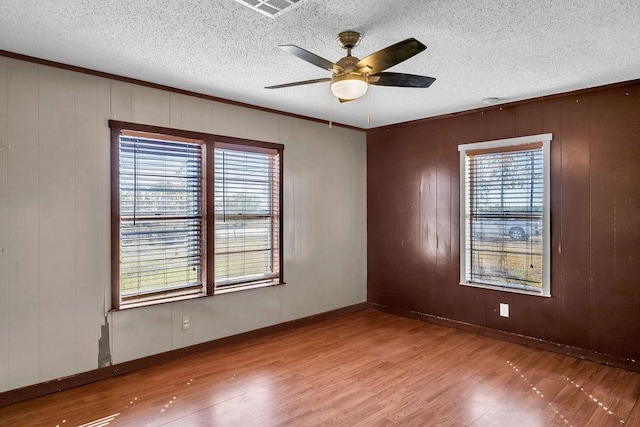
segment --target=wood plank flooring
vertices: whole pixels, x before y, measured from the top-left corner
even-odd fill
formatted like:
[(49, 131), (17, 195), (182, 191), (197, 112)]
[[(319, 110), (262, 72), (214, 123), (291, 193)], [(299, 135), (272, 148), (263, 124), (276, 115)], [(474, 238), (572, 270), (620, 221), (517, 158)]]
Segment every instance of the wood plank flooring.
[(0, 409), (0, 425), (15, 426), (231, 426), (314, 425), (367, 426), (377, 425), (442, 426), (640, 426), (640, 374), (419, 321), (370, 310), (352, 314), (195, 355), (170, 363), (25, 402)]

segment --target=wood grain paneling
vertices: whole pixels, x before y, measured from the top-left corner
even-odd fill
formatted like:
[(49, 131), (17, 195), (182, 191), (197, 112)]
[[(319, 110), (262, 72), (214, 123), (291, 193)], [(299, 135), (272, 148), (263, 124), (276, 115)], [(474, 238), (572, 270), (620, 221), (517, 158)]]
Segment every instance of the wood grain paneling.
[[(591, 92), (582, 92), (492, 108), (468, 114), (370, 130), (367, 135), (368, 175), (368, 298), (370, 302), (434, 315), (626, 358), (640, 358), (640, 333), (634, 325), (640, 324), (640, 287), (636, 286), (640, 255), (640, 93), (638, 83)], [(457, 146), (464, 143), (529, 135), (553, 132), (551, 148), (551, 299), (457, 286), (459, 272), (459, 166), (457, 162)], [(510, 318), (501, 318), (497, 310), (501, 302), (510, 304)]]
[(486, 129), (486, 134), (482, 140), (494, 140), (514, 137), (516, 133), (516, 108), (506, 106), (489, 110), (484, 114)]
[[(368, 288), (368, 301), (389, 301), (391, 305), (399, 304), (404, 300), (408, 308), (414, 308), (412, 304), (420, 302), (427, 304), (430, 297), (429, 292), (419, 292), (418, 284), (427, 279), (426, 274), (434, 275), (434, 271), (422, 271), (423, 264), (435, 259), (435, 224), (431, 224), (433, 211), (431, 201), (435, 199), (435, 171), (430, 168), (431, 161), (430, 157), (424, 158), (422, 170), (409, 169), (408, 165), (413, 163), (417, 153), (410, 152), (410, 143), (391, 144), (387, 141), (406, 141), (401, 130), (396, 129), (368, 135), (367, 172), (368, 190), (367, 194), (368, 218), (367, 226), (368, 266), (368, 278), (383, 286)], [(404, 289), (401, 295), (395, 291), (397, 287)], [(419, 218), (419, 212), (424, 212), (425, 218)], [(400, 181), (405, 185), (393, 185)]]
[(75, 357), (69, 357), (68, 349), (76, 349), (76, 325), (75, 310), (60, 309), (66, 305), (76, 307), (75, 276), (75, 231), (76, 215), (74, 119), (75, 105), (74, 80), (72, 75), (63, 70), (43, 68), (39, 70), (38, 94), (39, 98), (38, 118), (39, 164), (38, 172), (39, 204), (40, 298), (42, 302), (39, 306), (40, 324), (40, 380), (47, 380), (69, 375), (75, 372)]
[(138, 123), (151, 124), (162, 126), (169, 126), (171, 121), (171, 109), (170, 107), (171, 93), (157, 89), (145, 87), (137, 85), (127, 85), (126, 88), (131, 90), (131, 121)]
[[(366, 267), (363, 263), (366, 258), (366, 200), (363, 196), (366, 191), (365, 135), (351, 130), (341, 130), (342, 138), (336, 138), (336, 128), (329, 129), (327, 125), (288, 119), (281, 122), (275, 129), (269, 124), (267, 135), (275, 131), (271, 138), (278, 138), (280, 134), (293, 137), (292, 144), (286, 145), (284, 165), (285, 186), (284, 201), (284, 225), (285, 249), (284, 258), (286, 286), (279, 287), (280, 320), (285, 321), (313, 314), (313, 310), (325, 311), (364, 301), (366, 287), (344, 285), (350, 283), (365, 283)], [(337, 160), (344, 156), (356, 159), (348, 165)], [(349, 142), (360, 138), (363, 144)], [(264, 123), (272, 119), (268, 118), (255, 124)]]
[(109, 177), (111, 168), (110, 159), (111, 144), (103, 142), (110, 141), (110, 130), (107, 124), (111, 109), (111, 82), (105, 79), (96, 79), (96, 114), (93, 120), (96, 125), (96, 152), (97, 156), (96, 171), (98, 179), (96, 184), (97, 208), (96, 216), (97, 226), (97, 269), (95, 273), (94, 280), (98, 290), (98, 297), (96, 303), (95, 319), (93, 325), (96, 331), (100, 331), (110, 308), (111, 282), (111, 186), (110, 179), (103, 179)]
[[(279, 122), (277, 115), (230, 105), (226, 108), (227, 112), (227, 123), (229, 135), (233, 135), (241, 138), (261, 140), (267, 142), (277, 142)], [(328, 129), (328, 126), (319, 125), (314, 123), (313, 126), (322, 129)]]
[(38, 174), (40, 159), (38, 151), (38, 69), (36, 65), (21, 62), (9, 61), (8, 68), (8, 141), (9, 145), (7, 174), (8, 178), (8, 197), (9, 247), (8, 259), (9, 269), (9, 303), (8, 307), (9, 327), (9, 383), (0, 385), (4, 389), (11, 389), (40, 381), (40, 298), (39, 201)]
[(591, 258), (592, 273), (591, 300), (591, 337), (593, 348), (603, 352), (614, 348), (617, 352), (637, 359), (640, 352), (640, 331), (637, 327), (640, 322), (640, 289), (637, 276), (640, 263), (638, 247), (640, 222), (640, 167), (640, 120), (638, 116), (640, 109), (640, 88), (636, 86), (595, 94), (591, 99), (591, 178), (592, 247)]
[(554, 323), (566, 325), (566, 328), (559, 328), (560, 335), (553, 340), (584, 348), (589, 348), (590, 300), (590, 268), (589, 264), (590, 252), (590, 210), (586, 207), (590, 206), (589, 175), (589, 127), (584, 125), (590, 122), (589, 97), (571, 97), (563, 100), (562, 107), (561, 151), (562, 173), (560, 185), (553, 185), (559, 189), (562, 201), (560, 215), (560, 279), (558, 285), (562, 286), (561, 295), (556, 299), (563, 309), (556, 309), (550, 320)]
[(157, 305), (113, 312), (111, 316), (112, 327), (111, 340), (113, 355), (113, 363), (119, 363), (154, 354), (170, 351), (172, 347), (172, 334), (171, 325), (172, 311), (171, 304)]
[(99, 264), (98, 190), (98, 147), (101, 143), (96, 119), (98, 106), (98, 79), (92, 76), (76, 75), (74, 81), (74, 146), (75, 234), (75, 269), (74, 274), (76, 299), (83, 302), (76, 305), (75, 313), (76, 351), (76, 372), (84, 372), (98, 367), (95, 345), (99, 338), (99, 329), (96, 325), (96, 312), (103, 314), (103, 310), (98, 311), (99, 282), (95, 279)]
[(206, 106), (206, 101), (197, 98), (189, 97), (183, 95), (171, 94), (171, 100), (170, 104), (171, 112), (171, 122), (174, 127), (199, 132), (208, 132), (210, 127), (209, 121), (205, 118)]
[[(8, 77), (7, 68), (8, 64), (6, 58), (0, 58), (0, 384), (9, 384), (9, 267), (8, 260), (9, 226), (8, 193), (8, 155), (9, 151), (8, 134), (8, 98), (7, 94), (8, 88), (7, 81)], [(0, 392), (6, 387), (0, 386)]]
[[(546, 298), (541, 302), (536, 300), (534, 308), (537, 316), (533, 321), (534, 336), (561, 343), (561, 337), (565, 332), (558, 326), (557, 319), (563, 313), (562, 304), (557, 303), (565, 298), (563, 284), (561, 280), (561, 267), (562, 252), (561, 237), (562, 227), (561, 214), (563, 201), (561, 191), (561, 185), (563, 172), (562, 167), (562, 144), (563, 140), (562, 127), (562, 111), (563, 99), (557, 98), (543, 103), (543, 129), (548, 129), (554, 136), (551, 146), (550, 155), (550, 179), (551, 183), (550, 192), (551, 260), (551, 288), (552, 298)], [(553, 319), (549, 322), (536, 322), (538, 318), (547, 319)]]

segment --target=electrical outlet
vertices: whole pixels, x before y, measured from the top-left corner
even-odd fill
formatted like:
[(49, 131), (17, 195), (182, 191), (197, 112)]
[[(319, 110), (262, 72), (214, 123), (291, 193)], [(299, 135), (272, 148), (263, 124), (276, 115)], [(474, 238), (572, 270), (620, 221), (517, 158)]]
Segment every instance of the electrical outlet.
[(189, 329), (190, 327), (190, 317), (188, 316), (183, 316), (182, 323), (182, 330), (184, 331)]
[(509, 317), (509, 304), (501, 303), (500, 304), (500, 316), (503, 317)]

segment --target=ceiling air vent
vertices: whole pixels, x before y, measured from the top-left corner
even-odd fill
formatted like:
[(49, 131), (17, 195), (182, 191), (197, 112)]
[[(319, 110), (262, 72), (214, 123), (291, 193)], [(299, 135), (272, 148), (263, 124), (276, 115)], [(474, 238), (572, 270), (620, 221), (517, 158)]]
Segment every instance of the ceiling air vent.
[(291, 10), (295, 6), (305, 1), (303, 0), (236, 0), (237, 2), (272, 18), (276, 18), (287, 11)]

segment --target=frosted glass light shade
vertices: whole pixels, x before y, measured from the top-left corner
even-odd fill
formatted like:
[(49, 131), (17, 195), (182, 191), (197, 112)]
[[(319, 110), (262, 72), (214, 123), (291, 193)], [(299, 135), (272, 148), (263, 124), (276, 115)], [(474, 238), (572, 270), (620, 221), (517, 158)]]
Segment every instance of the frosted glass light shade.
[(340, 99), (351, 100), (361, 97), (367, 92), (368, 84), (366, 77), (360, 74), (353, 73), (334, 77), (331, 86), (331, 90), (334, 95)]

